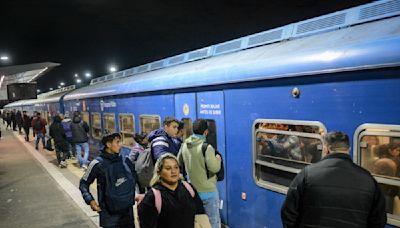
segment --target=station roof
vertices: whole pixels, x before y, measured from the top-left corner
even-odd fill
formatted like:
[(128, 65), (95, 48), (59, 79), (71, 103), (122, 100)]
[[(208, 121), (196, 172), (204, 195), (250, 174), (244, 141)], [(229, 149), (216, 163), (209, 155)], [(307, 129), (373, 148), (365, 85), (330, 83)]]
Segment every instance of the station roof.
[(0, 68), (0, 100), (7, 100), (7, 85), (15, 83), (26, 83), (35, 82), (39, 77), (43, 75), (49, 71), (53, 68), (60, 65), (59, 63), (47, 62), (37, 63), (22, 65), (18, 65), (3, 67)]

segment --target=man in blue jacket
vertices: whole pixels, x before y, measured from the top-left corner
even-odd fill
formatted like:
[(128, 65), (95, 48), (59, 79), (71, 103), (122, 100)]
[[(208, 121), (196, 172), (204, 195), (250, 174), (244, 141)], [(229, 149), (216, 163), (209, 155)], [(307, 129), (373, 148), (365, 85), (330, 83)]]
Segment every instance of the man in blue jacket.
[(163, 128), (158, 129), (151, 132), (148, 138), (151, 143), (151, 150), (155, 161), (163, 154), (168, 153), (173, 153), (176, 157), (178, 153), (180, 148), (179, 147), (173, 140), (176, 136), (178, 132), (179, 121), (176, 118), (172, 117), (166, 117), (163, 122)]

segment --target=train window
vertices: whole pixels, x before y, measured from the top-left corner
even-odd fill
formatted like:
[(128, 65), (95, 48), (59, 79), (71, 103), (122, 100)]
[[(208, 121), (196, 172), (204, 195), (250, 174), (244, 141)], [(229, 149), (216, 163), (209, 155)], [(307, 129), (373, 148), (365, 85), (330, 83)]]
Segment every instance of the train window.
[(141, 115), (140, 118), (140, 128), (142, 133), (144, 132), (148, 134), (152, 131), (156, 129), (160, 128), (161, 124), (160, 123), (160, 116), (154, 115)]
[(122, 136), (122, 144), (128, 146), (133, 146), (135, 141), (134, 140), (135, 127), (134, 126), (134, 116), (131, 114), (120, 114), (119, 117), (120, 128), (120, 132)]
[(89, 117), (89, 113), (87, 112), (81, 112), (81, 116), (83, 121), (87, 123), (89, 125), (90, 124)]
[(362, 124), (357, 130), (355, 134), (354, 145), (355, 162), (370, 172), (378, 182), (385, 197), (386, 203), (386, 211), (388, 214), (388, 223), (395, 225), (400, 225), (400, 146), (400, 125), (389, 125), (367, 124)]
[(254, 122), (253, 129), (253, 174), (257, 185), (276, 191), (285, 193), (290, 183), (295, 176), (302, 168), (311, 163), (314, 163), (320, 160), (322, 155), (322, 134), (327, 131), (322, 123), (315, 121), (281, 120), (258, 119)]
[(103, 114), (104, 122), (104, 130), (108, 133), (114, 133), (116, 132), (115, 119), (115, 114), (113, 113), (105, 113)]
[(92, 135), (94, 138), (101, 139), (102, 135), (101, 126), (101, 117), (100, 113), (95, 112), (91, 114), (92, 118), (92, 122), (91, 120), (92, 126)]
[(191, 136), (193, 134), (192, 121), (190, 118), (182, 118), (182, 120), (180, 120), (184, 123), (184, 127), (182, 133), (183, 133), (182, 137), (183, 141), (187, 138)]

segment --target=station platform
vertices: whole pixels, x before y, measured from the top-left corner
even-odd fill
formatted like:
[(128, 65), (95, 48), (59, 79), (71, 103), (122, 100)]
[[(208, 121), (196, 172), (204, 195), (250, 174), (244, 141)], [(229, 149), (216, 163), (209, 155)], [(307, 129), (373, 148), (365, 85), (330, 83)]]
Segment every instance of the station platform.
[[(39, 144), (39, 150), (36, 150), (34, 144), (35, 138), (31, 135), (29, 143), (25, 141), (24, 135), (10, 129), (6, 130), (5, 126), (0, 119), (0, 127), (2, 131), (2, 136), (0, 140), (0, 227), (4, 228), (43, 227), (99, 227), (99, 221), (98, 214), (92, 211), (90, 206), (86, 205), (82, 198), (79, 188), (79, 180), (85, 172), (77, 167), (79, 166), (76, 160), (67, 160), (68, 168), (58, 168), (55, 151), (48, 151), (42, 148), (42, 143)], [(97, 200), (95, 183), (91, 187), (91, 192)]]

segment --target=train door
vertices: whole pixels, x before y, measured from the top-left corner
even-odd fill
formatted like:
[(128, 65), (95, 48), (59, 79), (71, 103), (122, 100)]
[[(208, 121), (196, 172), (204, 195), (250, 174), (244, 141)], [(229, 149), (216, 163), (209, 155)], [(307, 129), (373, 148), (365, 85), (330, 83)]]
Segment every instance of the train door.
[[(220, 152), (222, 156), (224, 161), (226, 161), (226, 155), (225, 134), (224, 101), (224, 96), (223, 91), (211, 91), (209, 92), (201, 92), (196, 94), (197, 102), (197, 117), (202, 118), (208, 120), (209, 131), (209, 135), (207, 137), (207, 141), (216, 148)], [(222, 222), (225, 224), (228, 224), (227, 219), (227, 207), (228, 209), (227, 200), (227, 180), (226, 178), (222, 181), (218, 182), (218, 187), (220, 198), (220, 209)], [(226, 162), (223, 164), (226, 170), (228, 165), (227, 166)]]

